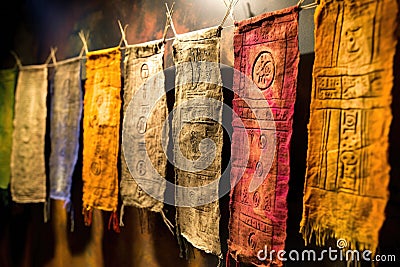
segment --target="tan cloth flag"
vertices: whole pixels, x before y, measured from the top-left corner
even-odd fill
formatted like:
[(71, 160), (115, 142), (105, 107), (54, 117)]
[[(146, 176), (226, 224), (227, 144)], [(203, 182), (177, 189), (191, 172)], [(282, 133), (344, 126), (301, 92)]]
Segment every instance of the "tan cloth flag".
[[(166, 177), (166, 171), (167, 159), (163, 150), (162, 143), (162, 138), (167, 141), (168, 139), (167, 127), (163, 128), (168, 114), (164, 85), (165, 80), (163, 71), (164, 41), (153, 41), (150, 42), (126, 47), (125, 57), (124, 92), (124, 116), (123, 143), (129, 146), (122, 146), (121, 165), (121, 197), (124, 206), (134, 206), (140, 208), (146, 208), (156, 212), (162, 212), (163, 204), (160, 200), (163, 199), (166, 186), (165, 182), (160, 184), (155, 182), (155, 177), (151, 177), (152, 173), (150, 170), (155, 168), (159, 175), (164, 178)], [(136, 183), (137, 179), (141, 179), (145, 183), (149, 185), (151, 195), (149, 195)], [(144, 160), (148, 156), (150, 161)], [(149, 110), (152, 106), (153, 110)], [(147, 118), (148, 112), (150, 116)], [(153, 198), (157, 195), (157, 199)], [(164, 97), (157, 99), (160, 96)]]
[(22, 67), (19, 72), (15, 97), (14, 129), (11, 162), (11, 192), (13, 201), (21, 203), (26, 203), (45, 202), (46, 198), (45, 148), (45, 140), (47, 109), (46, 102), (48, 83), (47, 77), (48, 73), (47, 65)]
[(394, 32), (396, 28), (397, 4), (395, 0), (369, 1), (328, 1), (322, 0), (315, 13), (315, 60), (313, 74), (313, 84), (309, 130), (309, 140), (303, 216), (301, 223), (301, 231), (307, 244), (315, 234), (317, 245), (323, 245), (328, 238), (344, 239), (350, 248), (355, 249), (367, 249), (375, 253), (378, 243), (378, 234), (384, 220), (384, 212), (388, 197), (389, 168), (388, 159), (388, 136), (390, 123), (392, 118), (390, 106), (393, 75), (392, 70), (396, 44)]
[[(207, 184), (221, 177), (221, 156), (223, 131), (220, 124), (222, 115), (222, 107), (206, 99), (213, 99), (219, 101), (223, 100), (219, 64), (206, 64), (210, 62), (219, 63), (220, 59), (220, 28), (211, 28), (176, 36), (173, 44), (174, 54), (174, 60), (176, 68), (175, 93), (175, 107), (177, 111), (174, 115), (172, 125), (172, 132), (175, 139), (174, 148), (174, 159), (177, 185), (188, 187), (199, 187)], [(195, 207), (178, 207), (176, 216), (178, 232), (195, 247), (216, 255), (221, 256), (221, 249), (219, 237), (219, 227), (220, 213), (218, 200), (207, 204)], [(196, 201), (200, 198), (206, 198), (219, 193), (216, 186), (213, 191), (206, 195), (193, 195), (191, 200)], [(201, 142), (208, 137), (215, 145), (214, 149), (207, 146), (208, 142)], [(217, 116), (215, 122), (207, 117), (208, 113), (213, 113)], [(196, 101), (194, 105), (183, 106), (186, 100)], [(209, 157), (213, 152), (215, 156), (212, 162), (207, 166)], [(180, 155), (196, 164), (191, 165), (181, 158)], [(190, 118), (193, 113), (198, 113), (196, 117)], [(208, 83), (201, 81), (210, 81)]]
[(91, 212), (92, 208), (108, 211), (112, 211), (116, 212), (118, 201), (118, 172), (117, 165), (119, 149), (119, 138), (120, 116), (121, 98), (120, 100), (121, 78), (120, 67), (121, 53), (119, 47), (87, 53), (86, 76), (84, 103), (83, 134), (83, 172), (82, 176), (83, 182), (83, 207), (86, 220), (86, 224), (90, 224)]

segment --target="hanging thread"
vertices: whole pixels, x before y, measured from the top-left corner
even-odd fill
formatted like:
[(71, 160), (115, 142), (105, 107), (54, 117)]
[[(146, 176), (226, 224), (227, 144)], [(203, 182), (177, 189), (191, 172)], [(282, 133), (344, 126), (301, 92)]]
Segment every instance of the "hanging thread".
[(70, 215), (70, 232), (74, 232), (74, 225), (75, 227), (74, 222), (75, 224), (74, 219), (74, 210), (72, 202), (69, 200), (64, 203), (64, 207)]
[(165, 214), (163, 210), (160, 211), (160, 212), (163, 219), (168, 228), (173, 235), (174, 235), (174, 231), (173, 230), (174, 226), (168, 219)]
[(123, 219), (125, 206), (123, 203), (120, 210), (120, 218), (119, 225), (120, 227), (124, 227)]
[(111, 224), (112, 224), (114, 232), (119, 233), (120, 233), (120, 231), (118, 219), (117, 212), (115, 211), (114, 210), (110, 216), (110, 217), (109, 221), (108, 226), (109, 231), (111, 228)]
[(88, 207), (83, 210), (84, 220), (85, 227), (86, 226), (90, 226), (92, 222), (93, 210), (89, 207)]
[(225, 265), (226, 267), (230, 267), (230, 263), (229, 252), (228, 250), (226, 253)]
[(49, 217), (50, 213), (50, 198), (46, 198), (48, 199), (44, 202), (44, 208), (43, 212), (44, 218), (44, 222), (47, 223), (49, 219), (50, 215)]

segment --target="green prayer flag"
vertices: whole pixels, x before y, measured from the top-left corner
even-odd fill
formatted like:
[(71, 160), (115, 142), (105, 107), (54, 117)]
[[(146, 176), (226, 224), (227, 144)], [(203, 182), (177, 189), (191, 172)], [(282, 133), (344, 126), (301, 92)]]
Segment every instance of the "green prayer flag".
[(16, 82), (17, 72), (17, 68), (12, 69), (0, 70), (0, 189), (7, 189), (10, 181), (11, 172), (10, 168), (10, 164), (12, 144), (13, 117), (14, 103), (14, 93)]

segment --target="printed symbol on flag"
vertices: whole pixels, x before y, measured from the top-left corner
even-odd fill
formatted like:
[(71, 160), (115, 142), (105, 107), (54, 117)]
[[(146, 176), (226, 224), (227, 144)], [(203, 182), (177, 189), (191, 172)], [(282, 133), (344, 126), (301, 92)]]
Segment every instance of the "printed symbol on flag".
[(146, 117), (142, 116), (138, 119), (137, 128), (137, 129), (140, 134), (144, 134), (146, 131)]
[(101, 164), (97, 162), (92, 162), (90, 169), (93, 174), (97, 176), (101, 174)]
[(275, 74), (275, 66), (273, 58), (271, 53), (266, 51), (260, 53), (257, 57), (253, 66), (252, 77), (253, 81), (257, 86), (259, 89), (264, 90), (270, 87), (273, 82)]
[(249, 235), (248, 240), (248, 244), (253, 250), (257, 247), (257, 243), (255, 239), (255, 233), (253, 232), (252, 231)]
[(148, 78), (149, 76), (149, 68), (147, 64), (145, 63), (144, 63), (141, 68), (141, 78), (144, 80)]
[(138, 173), (140, 176), (144, 176), (146, 173), (146, 165), (144, 161), (143, 160), (139, 160), (141, 161), (138, 161), (136, 169)]

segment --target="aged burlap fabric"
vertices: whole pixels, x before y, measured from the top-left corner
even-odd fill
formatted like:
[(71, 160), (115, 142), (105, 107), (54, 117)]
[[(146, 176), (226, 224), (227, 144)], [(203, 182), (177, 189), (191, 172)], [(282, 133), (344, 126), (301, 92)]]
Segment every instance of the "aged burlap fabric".
[(14, 125), (11, 164), (11, 192), (13, 201), (20, 203), (28, 203), (45, 202), (46, 198), (45, 148), (46, 119), (47, 113), (46, 101), (48, 84), (47, 76), (48, 72), (47, 65), (40, 65), (20, 68), (18, 76), (17, 86), (15, 96)]
[(0, 189), (7, 189), (10, 181), (11, 173), (10, 165), (11, 157), (12, 141), (13, 125), (14, 103), (14, 92), (16, 84), (17, 73), (17, 69), (13, 68), (15, 69), (0, 70)]
[(388, 197), (389, 168), (388, 159), (388, 134), (392, 116), (390, 107), (391, 99), (393, 59), (396, 45), (395, 35), (397, 7), (396, 1), (391, 0), (373, 1), (322, 1), (315, 13), (315, 60), (313, 74), (313, 88), (311, 98), (311, 110), (309, 126), (309, 139), (303, 217), (301, 224), (301, 231), (307, 243), (315, 236), (317, 245), (323, 245), (328, 238), (345, 239), (351, 249), (368, 249), (375, 253), (378, 243), (378, 233), (384, 221), (384, 212)]
[[(289, 157), (297, 79), (299, 57), (298, 42), (298, 7), (291, 7), (278, 11), (264, 14), (235, 23), (234, 44), (235, 57), (234, 62), (235, 69), (252, 79), (254, 89), (247, 84), (240, 75), (235, 75), (234, 82), (234, 89), (236, 93), (233, 102), (233, 109), (243, 124), (245, 128), (234, 120), (233, 126), (231, 181), (240, 181), (231, 189), (229, 233), (228, 247), (231, 256), (238, 261), (261, 266), (282, 266), (282, 262), (276, 258), (276, 254), (261, 261), (257, 258), (258, 250), (278, 251), (284, 249), (286, 235), (287, 201), (288, 184), (290, 173)], [(249, 188), (251, 180), (257, 178), (265, 179), (259, 187), (253, 191)], [(267, 99), (270, 110), (258, 110)], [(266, 145), (276, 140), (275, 153)], [(261, 90), (258, 99), (250, 90)], [(246, 154), (250, 155), (247, 162)], [(261, 156), (264, 152), (267, 156)]]
[[(164, 179), (164, 183), (157, 183), (155, 178), (150, 170), (155, 169), (161, 177), (166, 177), (166, 169), (167, 159), (163, 150), (161, 141), (163, 136), (168, 141), (168, 136), (167, 128), (163, 128), (168, 111), (165, 96), (163, 67), (164, 45), (163, 41), (155, 41), (126, 47), (125, 55), (124, 94), (124, 129), (123, 138), (129, 139), (129, 147), (122, 147), (121, 164), (122, 164), (121, 173), (121, 197), (124, 206), (134, 206), (140, 208), (146, 208), (156, 212), (161, 212), (163, 207), (163, 202), (159, 201), (163, 199), (166, 185)], [(139, 179), (149, 185), (151, 196), (146, 193), (136, 182)], [(146, 161), (145, 157), (149, 157), (151, 161)], [(127, 112), (128, 104), (130, 110)], [(164, 96), (160, 99), (157, 98), (160, 96)], [(152, 106), (154, 110), (149, 110)], [(157, 195), (157, 199), (153, 198)]]
[(80, 126), (80, 122), (82, 110), (81, 68), (81, 61), (77, 59), (73, 61), (63, 62), (57, 63), (52, 84), (51, 108), (50, 123), (51, 151), (49, 163), (50, 167), (50, 197), (54, 199), (63, 200), (67, 203), (70, 202), (72, 179), (73, 174), (78, 155)]
[[(173, 118), (172, 130), (175, 140), (174, 149), (176, 180), (178, 185), (188, 187), (198, 187), (209, 183), (221, 177), (221, 156), (223, 131), (220, 124), (222, 113), (222, 107), (211, 103), (205, 103), (200, 100), (195, 104), (185, 108), (179, 109), (186, 100), (196, 101), (196, 99), (211, 98), (219, 101), (223, 100), (219, 64), (207, 65), (207, 62), (219, 63), (220, 57), (220, 28), (212, 28), (176, 36), (173, 45), (174, 61), (176, 68), (175, 93), (175, 108), (178, 108)], [(219, 236), (219, 224), (220, 216), (218, 200), (211, 203), (195, 207), (177, 207), (177, 213), (176, 217), (178, 233), (194, 246), (207, 252), (221, 256), (221, 250)], [(193, 167), (197, 171), (186, 171), (193, 166), (184, 166), (184, 161), (178, 158), (180, 148), (183, 157), (192, 161), (199, 160)], [(211, 139), (215, 145), (215, 150), (201, 147), (200, 142), (206, 138)], [(187, 119), (192, 112), (191, 108), (205, 117), (192, 120)], [(215, 157), (209, 166), (204, 166), (208, 156), (214, 152)], [(208, 113), (215, 111), (217, 116), (216, 122), (206, 117)], [(193, 198), (206, 198), (210, 196), (193, 195)], [(209, 194), (216, 194), (219, 188), (215, 187), (214, 191)], [(208, 81), (211, 83), (199, 82), (201, 81)]]
[[(85, 85), (83, 128), (83, 204), (84, 212), (89, 211), (93, 208), (108, 211), (116, 211), (118, 202), (118, 171), (117, 166), (119, 147), (119, 138), (120, 116), (121, 99), (120, 95), (121, 87), (121, 74), (120, 67), (121, 53), (118, 47), (87, 53), (86, 74), (87, 79)], [(90, 214), (88, 220), (85, 224), (90, 224)]]

